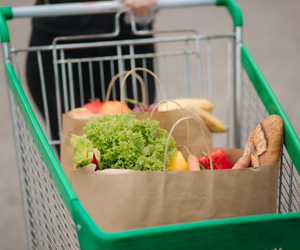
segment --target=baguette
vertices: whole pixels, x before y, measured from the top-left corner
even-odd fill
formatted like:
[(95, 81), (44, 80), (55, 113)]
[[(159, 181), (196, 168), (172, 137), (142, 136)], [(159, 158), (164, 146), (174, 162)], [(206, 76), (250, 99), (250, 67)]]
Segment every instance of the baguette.
[(250, 132), (246, 145), (244, 151), (243, 156), (248, 155), (250, 156), (250, 151), (253, 139), (255, 128), (253, 128)]
[(267, 118), (261, 121), (259, 125), (254, 129), (252, 143), (250, 147), (251, 166), (254, 167), (262, 166), (274, 163), (280, 159), (283, 142), (283, 122), (281, 118), (277, 115), (272, 115)]

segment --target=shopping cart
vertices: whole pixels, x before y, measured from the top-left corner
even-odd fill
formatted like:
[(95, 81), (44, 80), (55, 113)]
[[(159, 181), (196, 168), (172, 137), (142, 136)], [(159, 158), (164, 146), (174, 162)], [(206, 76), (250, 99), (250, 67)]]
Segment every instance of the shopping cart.
[[(139, 40), (101, 41), (102, 35), (87, 37), (59, 37), (47, 46), (24, 48), (11, 48), (9, 33), (6, 21), (14, 18), (44, 16), (85, 14), (115, 12), (117, 24), (123, 6), (117, 2), (95, 2), (89, 5), (80, 3), (72, 4), (0, 8), (0, 33), (4, 59), (4, 64), (9, 93), (25, 216), (29, 249), (197, 249), (271, 249), (275, 248), (290, 249), (299, 249), (300, 245), (298, 238), (300, 231), (300, 182), (299, 178), (300, 164), (300, 142), (295, 132), (276, 97), (246, 47), (242, 42), (242, 28), (243, 24), (241, 11), (234, 0), (160, 0), (157, 9), (192, 6), (211, 5), (223, 6), (227, 8), (233, 20), (234, 32), (215, 35), (202, 35), (193, 30), (158, 31), (154, 33), (137, 30), (132, 16), (132, 31), (141, 36)], [(169, 98), (184, 97), (204, 97), (213, 101), (216, 105), (214, 112), (226, 125), (228, 132), (220, 135), (214, 135), (214, 145), (241, 148), (245, 145), (250, 130), (268, 115), (277, 114), (283, 118), (285, 130), (284, 144), (279, 179), (278, 214), (251, 216), (164, 226), (112, 233), (107, 233), (100, 230), (79, 202), (71, 186), (67, 180), (54, 153), (57, 140), (53, 140), (49, 131), (49, 118), (45, 101), (45, 121), (38, 120), (22, 88), (22, 77), (18, 54), (23, 53), (34, 52), (38, 58), (41, 88), (45, 90), (45, 81), (43, 73), (43, 51), (52, 51), (54, 56), (53, 66), (55, 70), (56, 84), (62, 84), (64, 90), (57, 95), (64, 95), (66, 100), (63, 104), (57, 97), (58, 106), (63, 106), (64, 112), (75, 107), (73, 93), (67, 94), (68, 86), (72, 87), (72, 76), (74, 67), (79, 69), (85, 65), (90, 69), (90, 82), (81, 84), (93, 84), (92, 64), (96, 64), (100, 67), (105, 62), (117, 63), (118, 67), (114, 69), (116, 74), (125, 70), (124, 61), (129, 60), (131, 68), (135, 68), (135, 60), (140, 58), (146, 67), (145, 58), (152, 58), (155, 72), (162, 81)], [(107, 47), (115, 46), (118, 52), (116, 56), (91, 58), (65, 58), (65, 51), (69, 49), (84, 49), (92, 47)], [(156, 53), (142, 54), (134, 54), (134, 46), (140, 44), (156, 44)], [(212, 53), (215, 41), (223, 41), (225, 50), (215, 59)], [(133, 77), (133, 96), (137, 97), (136, 81)], [(122, 46), (128, 46), (129, 54), (122, 54)], [(63, 79), (59, 83), (58, 68), (62, 71)], [(61, 130), (61, 109), (58, 110), (59, 125)], [(107, 37), (117, 35), (118, 27), (114, 33), (104, 35)], [(151, 33), (154, 38), (142, 38)], [(91, 90), (91, 99), (97, 95)], [(157, 92), (157, 100), (163, 98)], [(81, 38), (85, 38), (85, 42), (78, 42)], [(105, 72), (101, 70), (100, 79)], [(43, 91), (43, 99), (47, 97)]]

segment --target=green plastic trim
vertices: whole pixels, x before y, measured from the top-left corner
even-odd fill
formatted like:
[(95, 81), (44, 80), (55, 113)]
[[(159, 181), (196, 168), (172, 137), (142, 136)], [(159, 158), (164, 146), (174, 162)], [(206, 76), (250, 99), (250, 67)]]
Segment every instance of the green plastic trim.
[(19, 106), (28, 128), (46, 165), (57, 188), (62, 198), (71, 214), (72, 216), (72, 201), (78, 199), (75, 193), (65, 175), (60, 165), (49, 144), (40, 126), (28, 101), (21, 85), (15, 73), (12, 64), (9, 62), (5, 62), (5, 68), (6, 80), (13, 94), (15, 99)]
[(217, 0), (216, 5), (219, 6), (225, 6), (229, 12), (233, 20), (234, 26), (237, 27), (242, 27), (243, 25), (243, 19), (241, 10), (239, 6), (236, 2), (235, 0)]
[[(164, 226), (110, 233), (100, 231), (78, 201), (74, 201), (74, 219), (80, 227), (78, 234), (80, 245), (82, 250), (93, 250), (100, 249), (104, 250), (111, 249), (120, 249), (124, 250), (141, 249), (168, 249), (172, 250), (191, 249), (226, 249), (234, 250), (271, 249), (275, 248), (292, 249), (299, 249), (298, 236), (300, 232), (300, 213), (274, 214), (251, 216), (236, 218), (212, 220), (200, 222), (196, 222)], [(284, 228), (284, 230), (278, 230), (278, 228)], [(251, 231), (251, 237), (248, 236)]]
[(300, 172), (300, 142), (298, 137), (288, 118), (278, 100), (253, 58), (245, 45), (242, 45), (241, 50), (241, 58), (242, 64), (250, 79), (256, 91), (269, 114), (270, 115), (276, 114), (280, 116), (283, 120), (284, 126), (284, 143), (288, 153), (294, 164), (299, 174)]
[(12, 8), (10, 7), (0, 7), (0, 33), (1, 43), (11, 42), (10, 41), (9, 31), (8, 28), (7, 23), (6, 21), (13, 18), (12, 12)]

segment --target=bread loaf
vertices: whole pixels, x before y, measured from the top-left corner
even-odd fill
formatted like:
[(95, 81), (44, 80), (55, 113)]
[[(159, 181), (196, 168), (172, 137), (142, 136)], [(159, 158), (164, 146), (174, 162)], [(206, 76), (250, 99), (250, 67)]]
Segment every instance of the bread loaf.
[(267, 118), (261, 121), (259, 125), (254, 129), (253, 134), (252, 143), (250, 147), (251, 166), (254, 167), (266, 165), (271, 164), (276, 162), (280, 159), (283, 142), (283, 122), (280, 116), (272, 115)]
[(253, 128), (250, 132), (247, 142), (245, 147), (243, 156), (248, 155), (250, 155), (250, 151), (253, 139), (255, 128)]

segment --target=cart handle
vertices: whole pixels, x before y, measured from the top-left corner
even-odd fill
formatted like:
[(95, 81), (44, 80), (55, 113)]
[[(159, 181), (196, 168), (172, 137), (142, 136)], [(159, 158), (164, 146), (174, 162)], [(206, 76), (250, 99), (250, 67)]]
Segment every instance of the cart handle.
[[(9, 33), (6, 21), (13, 18), (32, 17), (61, 16), (72, 15), (89, 14), (110, 13), (114, 13), (122, 9), (123, 9), (123, 3), (116, 1), (100, 1), (96, 2), (73, 3), (42, 5), (9, 7), (0, 7), (0, 31), (1, 43), (10, 42)], [(243, 23), (242, 13), (238, 5), (235, 0), (158, 0), (156, 7), (158, 9), (175, 8), (210, 5), (222, 6), (226, 7), (232, 17), (234, 26), (237, 27), (241, 27)]]

